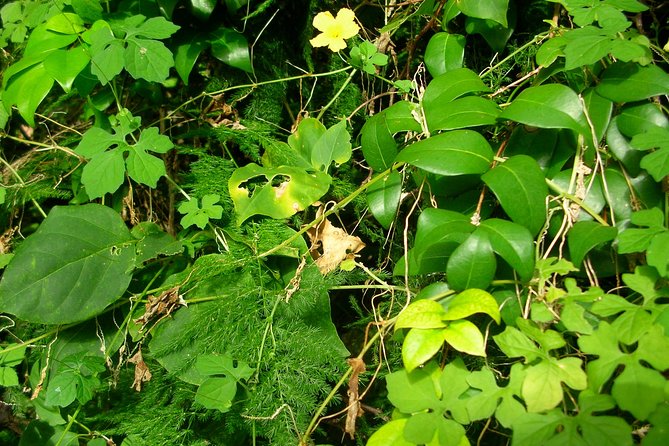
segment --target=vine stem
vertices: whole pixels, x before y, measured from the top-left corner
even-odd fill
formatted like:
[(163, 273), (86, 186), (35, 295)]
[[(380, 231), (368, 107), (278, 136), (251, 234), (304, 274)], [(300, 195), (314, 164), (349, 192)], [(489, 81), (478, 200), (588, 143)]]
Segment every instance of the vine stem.
[(596, 212), (591, 208), (582, 200), (574, 195), (569, 193), (563, 189), (558, 185), (551, 180), (546, 179), (546, 183), (548, 187), (562, 196), (575, 203), (582, 209), (590, 215), (598, 222), (604, 226), (610, 226), (610, 224), (605, 220)]
[(353, 69), (345, 81), (337, 92), (332, 98), (319, 112), (316, 119), (320, 121), (327, 109), (333, 105), (334, 103), (343, 92), (348, 85), (349, 85), (357, 71), (356, 69)]
[(512, 59), (519, 53), (523, 52), (528, 48), (532, 46), (540, 43), (544, 40), (549, 37), (550, 33), (549, 32), (545, 32), (537, 35), (530, 41), (518, 48), (503, 59), (499, 61), (496, 65), (488, 67), (478, 76), (482, 78), (491, 74), (498, 68), (507, 62)]
[[(231, 91), (247, 88), (255, 89), (260, 86), (286, 82), (305, 79), (324, 77), (348, 71), (354, 68), (350, 66), (347, 66), (339, 69), (321, 73), (307, 73), (299, 75), (259, 82), (255, 82), (246, 84), (236, 85), (211, 92), (204, 92), (186, 101), (167, 114), (163, 119), (169, 119), (186, 106), (205, 97), (212, 97)], [(154, 126), (155, 123), (149, 124)]]
[[(24, 188), (26, 184), (16, 170), (12, 167), (10, 163), (5, 160), (4, 157), (0, 157), (0, 163), (1, 161)], [(28, 193), (28, 195), (33, 204), (36, 208), (43, 218), (47, 218), (47, 215), (36, 200), (33, 198), (32, 194)]]
[(337, 212), (355, 199), (359, 195), (371, 186), (384, 179), (394, 170), (395, 170), (405, 163), (399, 163), (360, 186), (360, 187), (330, 209), (314, 219), (312, 222), (304, 226), (292, 236), (290, 237), (280, 244), (262, 253), (258, 254), (257, 258), (265, 258), (287, 247), (310, 229), (318, 225), (329, 216)]

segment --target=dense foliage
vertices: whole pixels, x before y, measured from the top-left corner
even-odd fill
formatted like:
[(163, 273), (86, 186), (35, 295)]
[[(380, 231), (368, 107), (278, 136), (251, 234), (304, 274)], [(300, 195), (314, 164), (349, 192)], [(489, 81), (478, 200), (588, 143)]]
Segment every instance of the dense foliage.
[(501, 444), (524, 445), (669, 445), (669, 119), (668, 115), (669, 5), (651, 0), (441, 0), (340, 2), (333, 0), (13, 0), (0, 7), (0, 163), (0, 270), (0, 443), (24, 445), (258, 445), (365, 444), (371, 446)]

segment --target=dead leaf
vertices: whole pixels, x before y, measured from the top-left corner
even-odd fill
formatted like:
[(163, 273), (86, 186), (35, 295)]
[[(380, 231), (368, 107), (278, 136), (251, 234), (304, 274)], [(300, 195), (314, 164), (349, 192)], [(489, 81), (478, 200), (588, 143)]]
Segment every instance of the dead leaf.
[[(338, 228), (332, 225), (329, 220), (325, 219), (319, 225), (306, 232), (312, 243), (310, 251), (321, 273), (325, 275), (332, 271), (336, 270), (344, 260), (353, 259), (357, 258), (357, 254), (366, 246), (359, 237), (349, 235), (342, 228)], [(319, 209), (319, 213), (323, 212)]]
[(177, 286), (163, 292), (158, 296), (150, 295), (147, 300), (145, 314), (133, 321), (136, 323), (142, 325), (142, 329), (151, 319), (157, 316), (165, 317), (169, 315), (181, 306), (187, 306), (187, 304), (179, 292), (181, 288)]
[(362, 415), (363, 411), (361, 407), (359, 395), (359, 375), (366, 370), (366, 366), (363, 360), (359, 358), (349, 358), (347, 361), (353, 370), (348, 385), (348, 401), (347, 414), (345, 426), (345, 432), (349, 434), (351, 439), (354, 439), (356, 428), (356, 419)]
[(151, 372), (146, 364), (143, 360), (142, 354), (140, 348), (135, 355), (128, 359), (129, 362), (135, 364), (134, 380), (131, 386), (133, 388), (137, 391), (141, 391), (141, 387), (143, 382), (147, 382), (151, 380), (152, 376)]

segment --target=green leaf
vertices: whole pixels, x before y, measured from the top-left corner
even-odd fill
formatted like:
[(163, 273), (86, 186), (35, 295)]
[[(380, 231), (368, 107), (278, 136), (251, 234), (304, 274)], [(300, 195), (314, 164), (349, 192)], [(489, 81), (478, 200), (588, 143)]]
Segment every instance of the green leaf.
[(128, 39), (128, 43), (123, 55), (126, 69), (133, 78), (138, 79), (144, 79), (150, 82), (164, 82), (169, 76), (169, 69), (174, 66), (174, 61), (172, 52), (160, 41), (137, 38)]
[(597, 142), (601, 141), (609, 125), (613, 108), (613, 103), (609, 100), (599, 95), (594, 88), (589, 88), (583, 95), (583, 101), (588, 114), (589, 123), (592, 123), (592, 130), (594, 133)]
[(202, 21), (208, 20), (218, 2), (217, 0), (189, 0), (190, 10), (193, 15), (198, 19)]
[(486, 139), (479, 133), (469, 130), (457, 130), (439, 134), (413, 144), (401, 151), (396, 158), (395, 162), (403, 162), (413, 165), (426, 171), (440, 175), (451, 176), (469, 174), (481, 174), (488, 171), (494, 155), (492, 149)]
[(70, 372), (68, 373), (61, 373), (50, 379), (46, 392), (46, 399), (45, 404), (49, 406), (56, 406), (65, 407), (74, 402), (77, 396), (77, 388), (80, 383), (78, 378), (74, 373)]
[(621, 133), (629, 137), (634, 137), (635, 135), (654, 130), (658, 127), (666, 129), (669, 129), (669, 119), (657, 104), (650, 102), (627, 104), (622, 107), (622, 112), (617, 116), (618, 127)]
[(427, 86), (423, 98), (423, 108), (437, 107), (441, 104), (447, 103), (467, 94), (474, 93), (489, 92), (490, 90), (476, 73), (467, 68), (459, 68), (434, 78)]
[(17, 373), (13, 368), (8, 367), (0, 366), (0, 386), (6, 387), (19, 386), (19, 381)]
[(493, 20), (468, 17), (465, 22), (465, 29), (468, 34), (480, 34), (495, 52), (503, 52), (506, 44), (514, 31), (516, 20), (516, 13), (512, 2), (507, 13), (508, 26), (505, 26)]
[(646, 420), (656, 407), (665, 400), (664, 394), (666, 386), (666, 380), (660, 372), (636, 364), (626, 366), (622, 373), (615, 380), (611, 392), (612, 395), (621, 409), (629, 411), (637, 419), (642, 420)]
[(587, 253), (600, 244), (614, 240), (617, 234), (617, 230), (615, 227), (605, 226), (593, 221), (581, 221), (574, 224), (567, 237), (568, 241), (569, 251), (571, 255), (571, 259), (574, 265), (579, 268)]
[(196, 361), (196, 367), (199, 373), (210, 376), (222, 376), (239, 381), (248, 379), (252, 376), (254, 371), (246, 362), (238, 361), (227, 355), (219, 355), (211, 354), (207, 355), (199, 356)]
[(35, 127), (34, 113), (51, 89), (54, 82), (53, 78), (49, 75), (45, 67), (44, 63), (39, 63), (15, 76), (12, 77), (2, 93), (2, 100), (5, 107), (16, 105), (20, 115), (30, 126)]
[(612, 37), (608, 32), (593, 26), (587, 26), (582, 28), (571, 30), (564, 34), (564, 39), (567, 43), (564, 48), (564, 54), (566, 59), (565, 70), (571, 70), (576, 68), (593, 64), (597, 62), (608, 55), (612, 48)]
[(241, 34), (233, 30), (222, 27), (211, 33), (211, 39), (210, 37), (212, 55), (221, 61), (235, 68), (241, 69), (247, 72), (253, 72), (248, 44), (246, 38)]
[(46, 72), (59, 83), (65, 92), (69, 92), (75, 79), (84, 68), (88, 65), (90, 58), (87, 52), (83, 47), (79, 46), (66, 50), (57, 50), (49, 54), (44, 61), (44, 67)]
[(524, 357), (527, 364), (533, 361), (538, 357), (541, 356), (541, 350), (523, 333), (519, 330), (508, 325), (505, 330), (500, 334), (493, 337), (494, 341), (503, 352), (505, 354), (509, 357)]
[(640, 166), (648, 171), (657, 182), (661, 182), (669, 173), (669, 148), (664, 148), (646, 155), (641, 161)]
[(484, 289), (488, 287), (492, 281), (496, 268), (496, 262), (494, 254), (486, 233), (484, 232), (475, 231), (459, 246), (454, 250), (447, 264), (446, 273), (448, 282), (450, 287), (456, 290), (465, 290), (469, 288), (477, 288)]
[(367, 442), (367, 446), (414, 446), (416, 443), (409, 442), (404, 439), (404, 429), (407, 422), (406, 417), (401, 419), (393, 420), (385, 424), (372, 435)]
[(145, 21), (126, 36), (126, 38), (133, 36), (140, 36), (149, 39), (164, 39), (168, 38), (181, 28), (163, 17), (152, 17)]
[(160, 135), (158, 127), (151, 127), (142, 130), (138, 142), (134, 147), (144, 150), (159, 153), (165, 153), (172, 149), (174, 146), (169, 137), (165, 135)]
[(528, 281), (532, 278), (534, 271), (534, 242), (532, 235), (526, 227), (507, 220), (497, 219), (489, 219), (480, 223), (478, 231), (483, 231), (487, 233), (489, 241), (494, 252), (504, 259), (518, 274), (523, 281)]
[[(425, 329), (446, 327), (444, 320), (447, 314), (441, 304), (431, 300), (426, 299), (423, 299), (413, 302), (400, 313), (395, 324), (395, 329), (406, 328), (416, 328)], [(471, 314), (477, 311), (473, 311)]]
[(45, 29), (62, 34), (77, 34), (82, 32), (85, 30), (82, 19), (77, 14), (71, 13), (60, 13), (49, 18), (45, 24)]
[(78, 16), (82, 18), (86, 23), (92, 23), (102, 18), (103, 9), (100, 4), (99, 0), (72, 0), (71, 5), (74, 10)]
[(189, 76), (200, 54), (209, 45), (200, 35), (190, 35), (182, 41), (176, 46), (174, 57), (175, 68), (185, 85), (188, 85)]
[(140, 223), (132, 228), (131, 234), (138, 240), (136, 246), (136, 262), (139, 264), (158, 257), (160, 255), (170, 256), (180, 254), (183, 250), (183, 246), (182, 242), (173, 238), (170, 234), (163, 232), (157, 224), (148, 221)]
[(507, 19), (507, 11), (509, 7), (509, 0), (455, 0), (455, 3), (462, 13), (470, 17), (492, 20), (506, 27), (508, 26)]
[(459, 34), (452, 34), (444, 32), (440, 32), (433, 35), (426, 46), (424, 59), (428, 70), (433, 77), (436, 77), (454, 69), (462, 68), (464, 56), (464, 49), (466, 41), (465, 37)]
[(390, 168), (398, 152), (397, 144), (393, 136), (388, 127), (387, 118), (387, 113), (381, 112), (367, 120), (361, 130), (361, 144), (364, 157), (368, 165), (373, 169), (377, 171), (382, 171)]
[(500, 322), (500, 316), (499, 307), (494, 297), (485, 291), (478, 289), (471, 288), (465, 290), (453, 297), (442, 301), (446, 309), (445, 313), (442, 317), (443, 320), (455, 320), (462, 319), (476, 313), (483, 313), (487, 314), (499, 324)]
[(452, 130), (462, 128), (486, 125), (494, 125), (502, 110), (491, 100), (475, 96), (468, 96), (457, 99), (449, 103), (440, 103), (424, 107), (427, 124), (430, 131), (434, 132), (438, 130)]
[(646, 257), (648, 265), (655, 267), (660, 275), (663, 277), (667, 277), (669, 273), (669, 256), (666, 255), (669, 253), (669, 230), (654, 236), (649, 245), (646, 253)]
[[(425, 368), (417, 369), (410, 373), (405, 370), (400, 370), (386, 375), (386, 380), (388, 392), (388, 398), (393, 405), (398, 408), (401, 412), (409, 414), (425, 410), (434, 407), (440, 407), (441, 402), (435, 388), (437, 376), (439, 372), (434, 370), (434, 368), (426, 366)], [(441, 341), (443, 344), (443, 337)]]
[(87, 195), (92, 199), (102, 197), (107, 193), (113, 193), (123, 184), (125, 171), (126, 169), (122, 150), (113, 150), (104, 152), (93, 157), (84, 168), (81, 179), (83, 185), (85, 186)]
[(471, 322), (464, 320), (452, 321), (446, 328), (441, 330), (444, 340), (456, 350), (472, 355), (486, 357), (485, 346), (485, 340), (479, 329)]
[(193, 198), (181, 204), (178, 209), (179, 213), (186, 214), (182, 218), (180, 222), (183, 227), (186, 228), (192, 225), (195, 225), (201, 229), (205, 228), (210, 219), (222, 219), (223, 207), (215, 204), (220, 201), (220, 196), (216, 194), (211, 194), (209, 195), (205, 195), (202, 199), (202, 207), (198, 207), (198, 200)]
[(546, 219), (546, 199), (548, 192), (543, 173), (533, 158), (523, 155), (516, 155), (487, 172), (482, 176), (483, 180), (496, 196), (507, 215), (516, 223), (523, 225), (534, 235), (538, 233)]
[(430, 359), (442, 348), (444, 341), (442, 334), (442, 329), (430, 329), (412, 328), (406, 335), (402, 347), (402, 356), (403, 362), (408, 372), (412, 371)]
[(116, 212), (106, 207), (94, 204), (75, 207), (54, 207), (40, 227), (19, 246), (12, 261), (5, 271), (0, 284), (0, 311), (11, 313), (30, 323), (62, 324), (81, 321), (97, 315), (121, 296), (129, 284), (135, 261), (134, 247), (131, 243), (132, 237), (124, 222)]
[[(320, 172), (308, 173), (301, 169), (287, 166), (276, 168), (265, 168), (252, 163), (234, 171), (229, 180), (229, 186), (230, 194), (235, 206), (238, 225), (253, 215), (266, 215), (276, 219), (286, 218), (306, 208), (324, 195), (329, 188), (331, 179), (327, 174)], [(253, 181), (261, 183), (256, 185)]]
[(224, 413), (229, 411), (232, 406), (232, 402), (237, 392), (237, 384), (235, 380), (227, 378), (216, 378), (208, 378), (199, 386), (195, 395), (195, 402), (200, 404), (208, 409), (215, 409)]
[(631, 62), (616, 62), (605, 70), (601, 77), (601, 83), (596, 87), (598, 94), (615, 102), (629, 102), (642, 100), (655, 96), (669, 94), (669, 75), (662, 69), (656, 65), (640, 66), (639, 64)]
[(367, 189), (367, 203), (371, 212), (380, 224), (386, 229), (390, 227), (396, 216), (400, 203), (402, 188), (402, 177), (399, 172), (393, 171), (382, 180), (374, 184)]
[(422, 131), (421, 125), (416, 116), (417, 116), (419, 107), (415, 104), (405, 100), (396, 103), (379, 113), (386, 116), (386, 123), (391, 134), (399, 132), (413, 131), (418, 132)]
[(139, 145), (129, 146), (129, 154), (125, 161), (127, 168), (128, 175), (134, 180), (142, 184), (144, 184), (152, 188), (156, 188), (158, 180), (166, 174), (165, 166), (163, 160), (146, 152)]
[(325, 131), (325, 133), (321, 136), (313, 147), (311, 154), (311, 163), (314, 168), (326, 172), (334, 161), (336, 166), (344, 163), (349, 160), (352, 154), (352, 146), (350, 142), (350, 135), (347, 129), (347, 120), (342, 120)]
[(577, 94), (567, 86), (560, 84), (547, 84), (534, 87), (530, 87), (522, 91), (518, 96), (500, 115), (500, 119), (508, 119), (528, 125), (541, 128), (567, 128), (579, 133), (585, 133), (587, 126), (581, 102)]
[(319, 121), (313, 118), (305, 118), (300, 121), (297, 128), (288, 138), (288, 144), (299, 154), (301, 158), (305, 160), (306, 166), (311, 166), (312, 153), (313, 153), (317, 143), (321, 137), (325, 134), (326, 130), (325, 126)]
[[(125, 64), (124, 47), (120, 41), (114, 41), (101, 51), (93, 54), (91, 62), (91, 73), (97, 77), (103, 87), (123, 71)], [(111, 33), (111, 31), (101, 31), (100, 32), (107, 32)]]

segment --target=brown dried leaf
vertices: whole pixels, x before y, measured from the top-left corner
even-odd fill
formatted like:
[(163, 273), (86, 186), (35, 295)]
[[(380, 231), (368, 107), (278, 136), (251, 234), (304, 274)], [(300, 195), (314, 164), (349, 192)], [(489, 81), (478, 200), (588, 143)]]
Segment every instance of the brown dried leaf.
[(141, 387), (143, 382), (147, 382), (151, 380), (152, 375), (148, 367), (144, 361), (142, 355), (141, 350), (138, 350), (135, 355), (128, 359), (129, 362), (135, 364), (134, 380), (131, 386), (133, 388), (137, 391), (141, 391)]
[(181, 306), (187, 306), (187, 304), (183, 298), (179, 293), (180, 288), (178, 286), (162, 292), (159, 296), (150, 295), (147, 300), (145, 314), (133, 321), (136, 323), (142, 325), (142, 329), (152, 318), (158, 316), (164, 317), (169, 315)]
[(317, 227), (307, 232), (312, 244), (311, 252), (316, 264), (323, 275), (327, 274), (336, 269), (344, 260), (353, 259), (358, 256), (356, 254), (366, 246), (359, 237), (348, 235), (342, 228), (338, 228), (332, 225), (329, 220), (325, 219)]
[(366, 366), (363, 360), (359, 358), (349, 358), (347, 361), (353, 370), (348, 385), (348, 404), (346, 421), (345, 426), (345, 432), (349, 434), (350, 438), (353, 439), (356, 431), (356, 419), (362, 415), (363, 411), (361, 407), (359, 395), (359, 375), (366, 370)]

